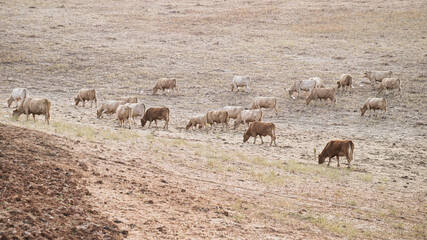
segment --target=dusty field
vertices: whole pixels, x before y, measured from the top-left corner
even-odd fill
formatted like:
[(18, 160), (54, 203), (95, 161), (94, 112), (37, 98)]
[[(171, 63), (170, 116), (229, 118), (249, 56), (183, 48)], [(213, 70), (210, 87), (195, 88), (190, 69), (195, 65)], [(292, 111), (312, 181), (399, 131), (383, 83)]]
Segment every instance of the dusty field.
[[(0, 111), (0, 122), (39, 130), (80, 141), (76, 150), (92, 174), (85, 174), (86, 187), (92, 195), (85, 197), (98, 211), (129, 233), (128, 239), (223, 239), (318, 239), (347, 238), (426, 239), (427, 197), (426, 141), (427, 73), (427, 4), (423, 1), (176, 1), (108, 1), (40, 1), (36, 3), (25, 1), (0, 1), (0, 99), (4, 99)], [(228, 105), (249, 106), (254, 96), (271, 96), (279, 97), (279, 117), (271, 117), (267, 110), (265, 120), (277, 124), (278, 146), (242, 144), (243, 129), (233, 130), (185, 131), (184, 127), (189, 117)], [(168, 131), (160, 129), (119, 129), (111, 116), (96, 120), (95, 108), (72, 107), (74, 95), (83, 87), (97, 88), (99, 102), (126, 95), (135, 95), (148, 106), (168, 106), (171, 110), (171, 120)], [(351, 73), (356, 82), (352, 93), (339, 93), (337, 106), (318, 102), (306, 106), (302, 99), (291, 100), (284, 88), (290, 86), (293, 80), (319, 76), (331, 87), (342, 73)], [(365, 70), (391, 70), (402, 80), (403, 96), (380, 94), (389, 101), (386, 115), (361, 117), (358, 109), (366, 99), (377, 94), (362, 77)], [(21, 116), (18, 122), (10, 120), (11, 109), (6, 108), (5, 101), (13, 87), (27, 87), (32, 96), (50, 98), (53, 105), (51, 126), (44, 126), (40, 116), (35, 124)], [(314, 148), (319, 153), (330, 139), (352, 139), (355, 144), (355, 159), (350, 170), (337, 168), (335, 160), (330, 168), (318, 165), (314, 158)], [(178, 79), (179, 94), (151, 96), (151, 89), (158, 77), (174, 77)], [(229, 83), (234, 75), (248, 75), (252, 77), (251, 92), (230, 92)]]

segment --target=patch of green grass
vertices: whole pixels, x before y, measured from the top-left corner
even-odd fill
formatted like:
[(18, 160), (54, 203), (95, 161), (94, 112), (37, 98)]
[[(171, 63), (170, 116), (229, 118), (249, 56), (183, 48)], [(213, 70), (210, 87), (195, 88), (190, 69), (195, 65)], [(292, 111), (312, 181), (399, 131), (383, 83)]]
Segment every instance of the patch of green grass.
[(289, 160), (287, 164), (283, 166), (283, 169), (290, 172), (294, 172), (312, 175), (320, 176), (325, 177), (331, 180), (338, 180), (342, 181), (342, 180), (344, 176), (348, 176), (350, 172), (350, 170), (346, 169), (336, 169), (331, 167), (327, 167), (319, 165), (306, 164), (300, 163), (294, 160)]

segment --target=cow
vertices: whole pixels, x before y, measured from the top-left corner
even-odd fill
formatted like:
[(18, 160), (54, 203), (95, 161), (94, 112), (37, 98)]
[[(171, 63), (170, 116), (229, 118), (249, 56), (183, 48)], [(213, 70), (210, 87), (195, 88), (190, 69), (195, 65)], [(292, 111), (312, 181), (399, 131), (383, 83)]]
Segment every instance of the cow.
[(127, 103), (123, 101), (111, 100), (109, 100), (104, 103), (103, 102), (97, 110), (97, 118), (101, 118), (102, 114), (104, 113), (108, 114), (112, 114), (116, 113), (116, 110), (119, 105), (123, 105)]
[(382, 82), (381, 81), (385, 78), (391, 78), (392, 76), (392, 71), (365, 71), (364, 74), (364, 78), (368, 78), (370, 81), (372, 86), (373, 85), (374, 85), (376, 81)]
[(256, 97), (253, 102), (250, 109), (257, 109), (268, 108), (272, 109), (272, 117), (273, 115), (273, 111), (275, 111), (277, 117), (278, 113), (277, 104), (277, 98), (273, 97)]
[(140, 117), (144, 116), (146, 108), (146, 106), (142, 103), (127, 103), (124, 105), (130, 106), (132, 109), (132, 120), (134, 125), (135, 123), (135, 119), (136, 117)]
[(312, 89), (317, 88), (323, 88), (325, 87), (323, 81), (318, 77), (313, 77), (306, 80), (295, 80), (291, 88), (287, 89), (284, 89), (288, 91), (289, 95), (292, 99), (296, 99), (291, 95), (295, 92), (299, 93), (298, 94), (298, 97), (300, 97), (301, 91), (306, 91), (310, 92)]
[(149, 128), (151, 125), (152, 121), (156, 121), (155, 122), (157, 128), (157, 120), (165, 120), (165, 124), (163, 128), (166, 129), (168, 129), (169, 117), (170, 109), (166, 107), (152, 107), (154, 108), (149, 108), (145, 113), (141, 120), (141, 126), (143, 127), (145, 126), (147, 121), (149, 121)]
[(334, 88), (318, 88), (312, 90), (306, 100), (306, 105), (308, 105), (311, 101), (312, 100), (316, 100), (318, 99), (323, 100), (331, 99), (331, 103), (334, 102), (332, 103), (336, 104), (336, 89)]
[(84, 108), (85, 104), (85, 101), (90, 101), (91, 105), (90, 104), (90, 108), (92, 108), (93, 102), (94, 100), (96, 109), (97, 107), (97, 101), (96, 90), (94, 89), (81, 89), (78, 94), (76, 98), (75, 96), (75, 106), (78, 106), (79, 102), (82, 102)]
[(198, 124), (199, 126), (199, 128), (206, 128), (207, 120), (207, 115), (205, 114), (206, 115), (202, 115), (190, 118), (190, 119), (187, 125), (186, 126), (186, 130), (190, 129), (190, 127), (197, 127)]
[(375, 112), (375, 110), (383, 110), (385, 114), (386, 110), (386, 106), (387, 102), (385, 98), (368, 98), (364, 105), (360, 108), (361, 112), (361, 116), (363, 116), (365, 114), (366, 110), (374, 110), (374, 114)]
[(262, 120), (262, 110), (258, 109), (254, 109), (256, 110), (245, 110), (241, 111), (239, 115), (234, 124), (234, 129), (235, 129), (241, 124), (243, 124), (246, 131), (246, 127), (245, 122), (249, 127), (249, 123)]
[(129, 126), (129, 130), (131, 127), (132, 109), (133, 108), (127, 105), (119, 105), (116, 110), (117, 119), (118, 119), (120, 123), (120, 127), (124, 127), (126, 119), (127, 121), (128, 119)]
[(21, 114), (25, 114), (27, 117), (27, 121), (30, 114), (32, 114), (34, 122), (35, 122), (35, 115), (44, 115), (45, 117), (45, 123), (46, 121), (49, 126), (50, 115), (51, 103), (48, 99), (44, 98), (40, 99), (34, 99), (30, 97), (26, 97), (24, 101), (22, 101), (18, 107), (14, 110), (12, 116), (17, 119)]
[(328, 142), (324, 149), (323, 150), (318, 156), (318, 163), (323, 165), (327, 156), (329, 159), (327, 166), (330, 166), (331, 159), (336, 156), (337, 158), (337, 167), (340, 167), (339, 161), (339, 157), (344, 155), (347, 159), (348, 164), (348, 168), (350, 168), (350, 164), (352, 160), (353, 162), (354, 156), (354, 144), (352, 141), (346, 140), (333, 140), (329, 142)]
[(228, 130), (228, 128), (229, 116), (227, 111), (222, 110), (218, 110), (216, 111), (209, 111), (206, 115), (207, 119), (207, 123), (211, 125), (211, 130), (214, 124), (214, 123), (221, 124), (223, 124), (222, 129), (223, 130), (225, 125)]
[(380, 84), (379, 84), (378, 88), (379, 92), (378, 92), (377, 96), (385, 89), (386, 91), (386, 95), (388, 90), (398, 89), (399, 95), (402, 96), (401, 87), (401, 83), (400, 79), (396, 78), (384, 78)]
[(239, 116), (240, 112), (244, 110), (244, 107), (240, 106), (226, 106), (221, 109), (224, 110), (228, 112), (229, 116), (229, 118), (235, 119)]
[(123, 101), (127, 103), (138, 103), (138, 98), (134, 96), (130, 96), (132, 97), (122, 97), (115, 99), (118, 101)]
[(7, 99), (8, 108), (10, 107), (14, 100), (15, 101), (17, 102), (16, 108), (17, 107), (19, 106), (19, 101), (24, 101), (28, 96), (29, 98), (29, 91), (25, 88), (14, 88), (12, 91), (10, 96), (8, 100)]
[(351, 75), (349, 74), (342, 74), (340, 79), (341, 80), (337, 81), (337, 89), (342, 88), (342, 91), (345, 91), (350, 89), (351, 86), (352, 90), (354, 88), (353, 84), (353, 80)]
[(171, 88), (174, 92), (178, 90), (177, 87), (176, 79), (174, 78), (161, 78), (157, 80), (156, 84), (153, 89), (153, 94), (156, 94), (158, 90), (163, 90), (163, 93), (165, 89), (168, 89), (168, 93)]
[(249, 125), (249, 127), (243, 136), (243, 142), (244, 144), (247, 140), (248, 142), (249, 137), (254, 137), (254, 145), (256, 142), (256, 137), (259, 135), (261, 139), (261, 144), (263, 144), (264, 143), (262, 139), (263, 136), (267, 136), (267, 135), (271, 137), (271, 141), (270, 146), (271, 146), (274, 140), (275, 146), (277, 146), (276, 141), (275, 129), (275, 125), (273, 123), (259, 122), (254, 122)]
[(251, 81), (251, 80), (249, 76), (234, 76), (231, 84), (230, 84), (232, 93), (233, 92), (235, 88), (237, 92), (239, 87), (246, 87), (246, 88), (248, 92), (250, 91), (249, 84)]

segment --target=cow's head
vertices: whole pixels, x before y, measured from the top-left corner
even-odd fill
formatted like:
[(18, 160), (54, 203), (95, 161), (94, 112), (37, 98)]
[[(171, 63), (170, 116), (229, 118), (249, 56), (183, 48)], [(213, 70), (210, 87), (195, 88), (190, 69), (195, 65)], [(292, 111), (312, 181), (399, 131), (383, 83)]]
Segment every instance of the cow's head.
[(147, 121), (147, 119), (146, 121), (143, 117), (141, 120), (141, 126), (144, 127)]
[(361, 116), (363, 116), (365, 113), (367, 109), (365, 107), (361, 107), (363, 108), (360, 108), (361, 112)]
[(12, 117), (16, 119), (23, 113), (20, 111), (17, 110), (19, 109), (15, 109), (14, 111), (13, 109)]
[(250, 136), (248, 133), (249, 129), (244, 133), (243, 138), (243, 143), (247, 142)]
[(230, 84), (231, 90), (232, 91), (234, 91), (234, 84)]
[(157, 92), (160, 88), (158, 88), (157, 84), (154, 88), (153, 86), (153, 94), (156, 94)]
[(318, 162), (319, 164), (323, 164), (325, 162), (326, 156), (324, 156), (321, 154), (319, 154), (318, 157)]
[(97, 112), (97, 118), (99, 119), (101, 117), (103, 110), (98, 109)]
[(337, 81), (337, 88), (340, 88), (341, 86), (340, 81)]
[[(186, 130), (188, 130), (192, 125), (191, 121), (190, 120), (186, 126)], [(142, 122), (141, 121), (141, 123), (142, 123)], [(145, 126), (145, 123), (144, 124)], [(201, 126), (200, 125), (200, 127), (201, 127)]]
[(76, 97), (74, 100), (75, 100), (75, 105), (77, 106), (80, 101), (80, 99)]

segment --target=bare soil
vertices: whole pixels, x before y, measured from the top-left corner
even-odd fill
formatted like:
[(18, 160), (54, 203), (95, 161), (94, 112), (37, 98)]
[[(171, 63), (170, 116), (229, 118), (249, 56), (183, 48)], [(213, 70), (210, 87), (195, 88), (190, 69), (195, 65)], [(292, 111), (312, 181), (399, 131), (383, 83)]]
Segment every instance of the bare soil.
[[(21, 116), (16, 122), (10, 118), (12, 110), (4, 105), (0, 109), (0, 122), (48, 132), (52, 138), (79, 140), (73, 150), (92, 174), (83, 174), (84, 186), (91, 194), (83, 198), (111, 221), (117, 220), (120, 231), (128, 231), (128, 239), (204, 239), (209, 238), (250, 239), (326, 239), (343, 238), (426, 239), (427, 197), (426, 140), (427, 74), (427, 5), (425, 1), (198, 1), (77, 1), (51, 2), (0, 1), (0, 68), (1, 72), (0, 99), (6, 100), (14, 87), (27, 87), (33, 97), (46, 97), (52, 101), (52, 124), (45, 126), (40, 116), (35, 124)], [(184, 127), (190, 117), (229, 105), (249, 106), (255, 96), (276, 96), (279, 100), (279, 116), (272, 117), (269, 110), (264, 111), (264, 121), (276, 123), (278, 147), (268, 147), (269, 137), (265, 138), (265, 144), (242, 143), (243, 129), (186, 131)], [(72, 107), (74, 97), (80, 88), (96, 88), (100, 102), (132, 94), (149, 107), (164, 106), (171, 108), (171, 120), (168, 130), (153, 127), (149, 129), (136, 125), (129, 129), (119, 129), (113, 115), (97, 120), (95, 108)], [(306, 106), (303, 98), (292, 100), (285, 89), (295, 80), (318, 76), (333, 88), (342, 73), (352, 74), (355, 83), (352, 92), (338, 93), (336, 105), (318, 101)], [(361, 117), (359, 109), (368, 97), (375, 97), (377, 93), (363, 77), (364, 70), (390, 70), (402, 80), (403, 96), (391, 92), (378, 95), (387, 99), (387, 112)], [(355, 159), (350, 169), (346, 169), (345, 159), (341, 159), (342, 167), (337, 169), (335, 158), (330, 167), (318, 165), (315, 157), (331, 139), (352, 139), (355, 144)], [(178, 79), (178, 93), (151, 95), (151, 89), (159, 77), (174, 77)], [(229, 85), (234, 75), (248, 75), (252, 78), (251, 91), (231, 92)]]

